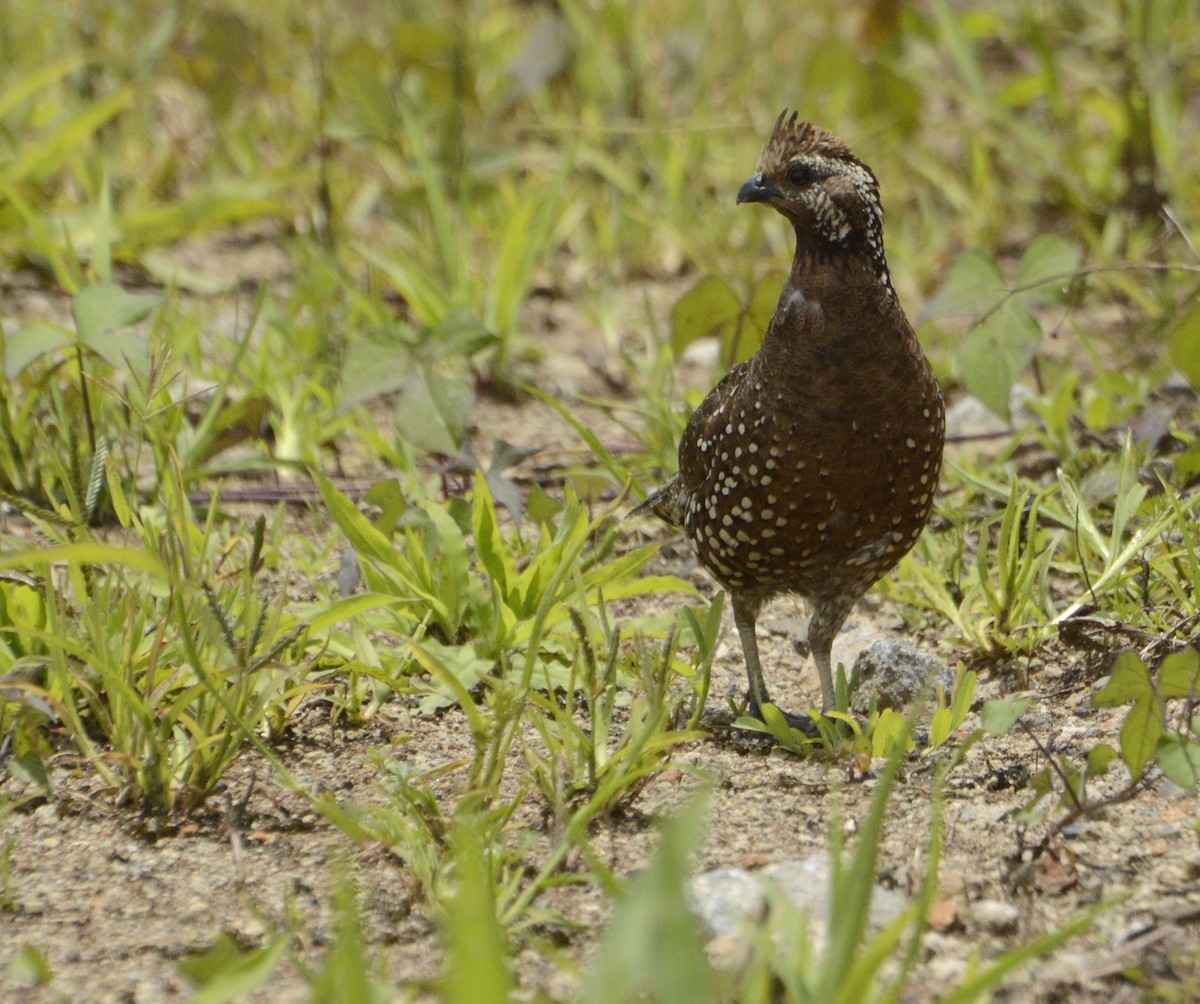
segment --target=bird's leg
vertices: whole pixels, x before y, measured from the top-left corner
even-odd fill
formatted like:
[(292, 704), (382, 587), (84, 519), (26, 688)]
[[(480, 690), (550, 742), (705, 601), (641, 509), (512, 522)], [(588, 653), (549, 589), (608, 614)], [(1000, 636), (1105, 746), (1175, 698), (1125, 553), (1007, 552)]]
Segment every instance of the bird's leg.
[(749, 714), (753, 717), (761, 719), (763, 705), (770, 703), (763, 676), (756, 639), (756, 618), (759, 606), (757, 602), (734, 597), (732, 604), (735, 624), (741, 641), (749, 684)]
[(822, 694), (822, 713), (836, 709), (836, 691), (834, 685), (831, 662), (831, 652), (833, 640), (853, 606), (854, 598), (844, 595), (831, 602), (815, 602), (809, 627), (808, 641), (820, 679)]
[(836, 694), (832, 675), (830, 647), (821, 648), (810, 641), (810, 647), (820, 678), (822, 693), (822, 714), (836, 708)]
[[(765, 704), (771, 703), (763, 676), (756, 638), (756, 617), (761, 604), (757, 601), (748, 601), (744, 599), (733, 599), (734, 619), (742, 645), (749, 684), (749, 700), (748, 715), (761, 721), (765, 721), (762, 710)], [(816, 736), (816, 725), (808, 715), (797, 715), (780, 710), (785, 720), (791, 728), (800, 730), (810, 736)]]

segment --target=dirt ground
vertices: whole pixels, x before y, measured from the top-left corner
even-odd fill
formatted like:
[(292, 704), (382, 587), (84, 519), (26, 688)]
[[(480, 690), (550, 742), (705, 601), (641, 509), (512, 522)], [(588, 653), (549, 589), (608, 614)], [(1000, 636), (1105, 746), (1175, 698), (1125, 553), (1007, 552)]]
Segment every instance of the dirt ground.
[[(11, 909), (0, 910), (0, 998), (20, 1001), (165, 1002), (189, 1000), (194, 991), (178, 969), (179, 960), (209, 948), (222, 931), (249, 947), (290, 922), (303, 932), (301, 958), (315, 964), (333, 935), (332, 893), (340, 874), (353, 874), (361, 894), (367, 935), (392, 981), (430, 981), (440, 972), (435, 922), (422, 908), (404, 865), (379, 846), (354, 846), (298, 797), (281, 790), (255, 752), (247, 751), (230, 773), (223, 793), (190, 819), (155, 825), (120, 807), (79, 755), (65, 747), (54, 760), (53, 796), (0, 820), (0, 847), (11, 847)], [(996, 1000), (1118, 1002), (1154, 999), (1155, 980), (1172, 987), (1186, 1000), (1200, 998), (1200, 850), (1198, 797), (1160, 779), (1139, 797), (1081, 821), (1049, 846), (1041, 846), (1045, 828), (1018, 822), (1013, 813), (1032, 797), (1025, 780), (1045, 765), (1033, 740), (1017, 732), (976, 744), (948, 781), (940, 903), (912, 1000), (930, 1000), (955, 986), (975, 952), (985, 958), (1050, 930), (1097, 901), (1114, 902), (1088, 933), (1013, 976)], [(842, 799), (844, 828), (851, 834), (866, 811), (877, 780), (837, 765), (799, 759), (714, 726), (711, 735), (680, 750), (677, 768), (656, 776), (624, 816), (598, 824), (594, 846), (622, 874), (638, 868), (653, 852), (655, 821), (682, 802), (699, 771), (715, 780), (712, 812), (695, 868), (748, 867), (820, 853), (828, 846), (831, 799)], [(420, 769), (464, 758), (472, 747), (466, 719), (455, 709), (428, 718), (397, 697), (361, 730), (333, 726), (319, 706), (304, 712), (280, 752), (288, 768), (306, 783), (348, 800), (378, 801), (377, 777), (367, 753), (382, 749)], [(1059, 645), (1027, 669), (1038, 700), (1024, 718), (1046, 750), (1080, 760), (1097, 741), (1117, 744), (1122, 712), (1090, 709), (1091, 684), (1104, 669), (1093, 656)], [(567, 400), (580, 392), (613, 397), (624, 380), (612, 348), (587, 335), (586, 319), (558, 300), (534, 306), (539, 358), (530, 365), (541, 386)], [(916, 892), (924, 872), (934, 757), (913, 756), (893, 796), (879, 863), (879, 881), (904, 894)], [(548, 470), (556, 459), (580, 456), (577, 438), (545, 405), (481, 403), (473, 445), (482, 457), (495, 437), (546, 448), (530, 467)], [(761, 620), (764, 665), (781, 707), (800, 708), (818, 689), (813, 665), (794, 651), (799, 604), (781, 600)], [(848, 666), (857, 650), (879, 637), (908, 637), (952, 665), (965, 655), (933, 621), (912, 638), (895, 607), (871, 595), (859, 605), (834, 654)], [(607, 912), (599, 890), (567, 885), (547, 902), (589, 931), (567, 937), (566, 956), (583, 958)], [(714, 667), (709, 709), (715, 712), (743, 687), (742, 656), (729, 622)], [(34, 990), (10, 977), (9, 960), (24, 946), (36, 946), (55, 977), (47, 990)], [(565, 995), (575, 983), (531, 952), (519, 958), (523, 985)], [(307, 989), (291, 963), (285, 963), (255, 1001), (291, 1002), (307, 999)], [(651, 570), (688, 575), (710, 595), (714, 586), (694, 566), (685, 547), (667, 545)], [(1020, 912), (1016, 924), (996, 925), (972, 907), (985, 900), (1011, 904)], [(982, 672), (976, 702), (1014, 690), (1012, 674)], [(623, 433), (596, 416), (596, 431), (618, 447)], [(15, 799), (25, 793), (13, 779), (0, 780), (0, 797)], [(1097, 794), (1121, 788), (1123, 777), (1101, 780)], [(530, 826), (539, 826), (540, 806), (526, 805)], [(634, 291), (631, 310), (645, 310), (641, 291)], [(667, 304), (670, 291), (659, 288), (652, 303)], [(973, 712), (959, 736), (979, 725)]]

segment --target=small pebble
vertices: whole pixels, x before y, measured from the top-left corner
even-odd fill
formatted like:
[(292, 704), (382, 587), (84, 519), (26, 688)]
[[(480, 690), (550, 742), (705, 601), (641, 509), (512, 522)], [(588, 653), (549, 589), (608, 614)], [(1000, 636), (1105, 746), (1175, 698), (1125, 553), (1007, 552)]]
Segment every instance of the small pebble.
[(972, 922), (994, 934), (1000, 935), (1013, 933), (1017, 928), (1021, 915), (1020, 910), (1014, 905), (998, 900), (984, 899), (971, 904), (969, 914)]

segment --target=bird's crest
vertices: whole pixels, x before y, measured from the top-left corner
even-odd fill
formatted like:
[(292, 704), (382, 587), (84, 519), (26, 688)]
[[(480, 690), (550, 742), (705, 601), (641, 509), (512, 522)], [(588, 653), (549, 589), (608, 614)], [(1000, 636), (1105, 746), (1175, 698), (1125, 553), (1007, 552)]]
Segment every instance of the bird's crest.
[(758, 170), (767, 175), (782, 167), (797, 156), (806, 155), (823, 158), (838, 158), (857, 159), (845, 142), (832, 133), (807, 121), (800, 121), (798, 112), (789, 112), (786, 108), (778, 117), (773, 132), (764, 149), (759, 161)]

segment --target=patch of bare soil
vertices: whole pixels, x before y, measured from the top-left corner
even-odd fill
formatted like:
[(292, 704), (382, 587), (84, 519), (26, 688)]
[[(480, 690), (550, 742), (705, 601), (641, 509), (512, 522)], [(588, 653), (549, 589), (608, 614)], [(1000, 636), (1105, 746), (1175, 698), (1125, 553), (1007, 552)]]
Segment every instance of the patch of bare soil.
[[(439, 973), (436, 922), (423, 908), (407, 866), (379, 846), (354, 846), (299, 797), (281, 790), (254, 751), (247, 751), (227, 778), (224, 791), (192, 818), (168, 826), (117, 806), (86, 764), (67, 748), (54, 760), (53, 796), (0, 820), (0, 847), (11, 846), (10, 906), (0, 911), (0, 998), (26, 1001), (167, 1002), (188, 1000), (193, 992), (176, 967), (181, 958), (208, 949), (222, 931), (249, 947), (283, 927), (300, 930), (300, 959), (316, 965), (333, 935), (332, 892), (342, 874), (353, 875), (361, 894), (366, 934), (392, 981), (429, 981)], [(1021, 824), (1013, 814), (1032, 797), (1026, 781), (1045, 765), (1033, 740), (1016, 732), (976, 744), (948, 781), (938, 912), (910, 1000), (927, 1001), (952, 988), (976, 952), (984, 959), (1056, 928), (1093, 903), (1113, 901), (1090, 932), (1014, 976), (997, 1000), (1130, 1002), (1144, 999), (1126, 971), (1196, 992), (1199, 909), (1198, 798), (1160, 779), (1139, 797), (1083, 819), (1054, 841), (1044, 842), (1045, 827)], [(877, 781), (846, 766), (804, 761), (715, 727), (710, 738), (681, 749), (676, 760), (715, 780), (709, 826), (695, 863), (698, 870), (727, 865), (753, 868), (826, 850), (833, 799), (841, 799), (843, 828), (852, 834), (866, 812)], [(428, 718), (396, 697), (363, 729), (332, 726), (323, 708), (311, 707), (296, 723), (280, 755), (307, 786), (368, 803), (381, 798), (367, 753), (377, 749), (420, 770), (469, 757), (469, 724), (456, 709)], [(1117, 744), (1122, 713), (1091, 709), (1088, 696), (1096, 671), (1065, 647), (1027, 669), (1039, 700), (1024, 718), (1047, 751), (1079, 761), (1098, 740)], [(612, 397), (626, 392), (610, 346), (595, 338), (584, 316), (556, 304), (540, 315), (539, 360), (532, 371), (543, 388), (568, 400), (578, 392)], [(905, 894), (916, 894), (925, 869), (934, 761), (943, 753), (911, 758), (893, 796), (879, 863), (879, 881)], [(626, 814), (597, 824), (593, 846), (618, 872), (629, 873), (653, 853), (655, 820), (677, 807), (695, 785), (693, 770), (673, 769), (656, 776)], [(547, 448), (525, 471), (578, 450), (578, 440), (549, 407), (531, 400), (515, 405), (484, 401), (477, 415), (474, 447), (482, 458), (495, 438)], [(781, 706), (799, 709), (818, 691), (812, 665), (794, 651), (799, 607), (780, 601), (762, 617), (763, 663)], [(876, 638), (906, 636), (898, 609), (871, 595), (860, 604), (833, 654), (843, 663)], [(564, 885), (545, 903), (583, 925), (566, 950), (582, 960), (597, 937), (608, 909), (598, 889)], [(727, 625), (708, 702), (713, 719), (743, 687), (741, 656), (731, 624)], [(25, 945), (37, 947), (55, 976), (49, 990), (32, 990), (8, 976), (8, 962)], [(572, 984), (544, 959), (528, 951), (518, 959), (524, 984), (565, 995)], [(306, 1000), (307, 989), (290, 961), (250, 1000), (284, 1002)], [(653, 570), (687, 575), (711, 592), (684, 545), (668, 541)], [(913, 640), (953, 665), (961, 655), (932, 623)], [(618, 444), (626, 434), (594, 410), (582, 410), (604, 441)], [(981, 680), (978, 699), (1000, 696), (1016, 684), (1000, 673)], [(545, 829), (542, 808), (532, 795), (524, 810), (527, 826)], [(11, 778), (0, 782), (0, 797), (17, 800), (27, 793)], [(1117, 776), (1098, 782), (1097, 797), (1124, 785)], [(1010, 904), (1012, 912), (976, 909), (980, 903)], [(960, 736), (979, 725), (973, 713)]]

